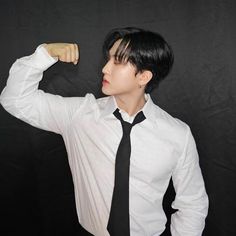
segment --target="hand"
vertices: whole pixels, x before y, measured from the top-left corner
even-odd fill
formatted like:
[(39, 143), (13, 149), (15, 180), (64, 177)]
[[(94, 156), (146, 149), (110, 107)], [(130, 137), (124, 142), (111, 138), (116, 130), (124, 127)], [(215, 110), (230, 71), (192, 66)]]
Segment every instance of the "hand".
[(45, 44), (44, 46), (48, 52), (52, 57), (58, 57), (58, 58), (60, 61), (69, 63), (72, 62), (73, 64), (77, 64), (79, 59), (79, 51), (78, 46), (77, 44), (67, 43), (51, 43), (49, 44)]

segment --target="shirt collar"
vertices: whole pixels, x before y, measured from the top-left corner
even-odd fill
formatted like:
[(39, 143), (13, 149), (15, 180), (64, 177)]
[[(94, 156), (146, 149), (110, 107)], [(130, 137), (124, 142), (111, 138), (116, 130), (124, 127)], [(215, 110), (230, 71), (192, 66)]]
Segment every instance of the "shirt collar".
[[(146, 102), (142, 109), (141, 109), (143, 112), (146, 118), (152, 121), (155, 121), (156, 117), (155, 110), (155, 105), (152, 100), (150, 94), (145, 94), (145, 98)], [(102, 110), (100, 114), (101, 117), (105, 117), (110, 115), (111, 114), (118, 108), (119, 108), (117, 104), (114, 96), (109, 96), (107, 102), (105, 106)]]

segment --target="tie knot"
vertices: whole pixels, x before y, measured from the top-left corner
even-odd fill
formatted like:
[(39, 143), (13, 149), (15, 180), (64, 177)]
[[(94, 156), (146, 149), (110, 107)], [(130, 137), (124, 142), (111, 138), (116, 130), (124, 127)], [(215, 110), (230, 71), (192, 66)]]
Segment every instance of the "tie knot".
[(131, 130), (134, 125), (141, 122), (146, 119), (146, 118), (141, 110), (137, 115), (136, 115), (132, 124), (128, 122), (124, 121), (120, 113), (118, 108), (114, 111), (113, 115), (114, 114), (117, 119), (119, 119), (122, 125), (123, 131), (125, 131), (125, 133), (130, 133)]

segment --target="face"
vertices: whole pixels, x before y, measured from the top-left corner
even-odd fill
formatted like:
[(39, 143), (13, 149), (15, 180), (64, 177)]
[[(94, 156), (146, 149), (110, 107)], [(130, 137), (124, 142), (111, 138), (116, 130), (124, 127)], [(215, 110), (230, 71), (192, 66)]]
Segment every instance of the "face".
[(103, 74), (102, 91), (105, 95), (119, 95), (130, 94), (138, 89), (139, 89), (138, 79), (136, 75), (135, 76), (136, 70), (136, 69), (130, 62), (124, 63), (117, 62), (114, 57), (116, 50), (120, 44), (121, 40), (117, 40), (114, 44), (110, 50), (109, 53), (110, 56), (108, 61), (102, 70)]

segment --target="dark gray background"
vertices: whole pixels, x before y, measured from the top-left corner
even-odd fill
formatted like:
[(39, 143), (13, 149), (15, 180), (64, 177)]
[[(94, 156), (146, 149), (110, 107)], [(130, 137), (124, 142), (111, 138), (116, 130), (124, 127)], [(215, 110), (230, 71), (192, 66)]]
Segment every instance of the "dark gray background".
[[(75, 42), (79, 44), (81, 57), (79, 65), (75, 66), (59, 62), (44, 73), (44, 79), (40, 84), (40, 88), (48, 92), (65, 96), (83, 96), (90, 91), (100, 98), (102, 58), (101, 47), (105, 34), (113, 27), (135, 26), (159, 32), (163, 35), (173, 48), (175, 55), (175, 63), (171, 73), (151, 95), (154, 101), (169, 113), (190, 125), (197, 144), (200, 157), (200, 163), (210, 201), (210, 206), (204, 236), (236, 236), (235, 220), (236, 178), (236, 108), (236, 68), (235, 64), (236, 46), (236, 1), (210, 0), (167, 0), (163, 1), (137, 0), (105, 0), (101, 1), (89, 0), (84, 1), (74, 0), (43, 0), (39, 1), (21, 0), (0, 0), (0, 40), (1, 44), (0, 63), (0, 91), (5, 86), (11, 64), (18, 58), (32, 53), (39, 44), (46, 42)], [(13, 117), (0, 106), (0, 235), (27, 235), (36, 236), (84, 235), (78, 223), (75, 208), (73, 186), (63, 141), (59, 135), (37, 129)], [(165, 210), (169, 216), (171, 212), (170, 203), (175, 196), (171, 184), (164, 201)], [(163, 235), (170, 235), (167, 229)]]

